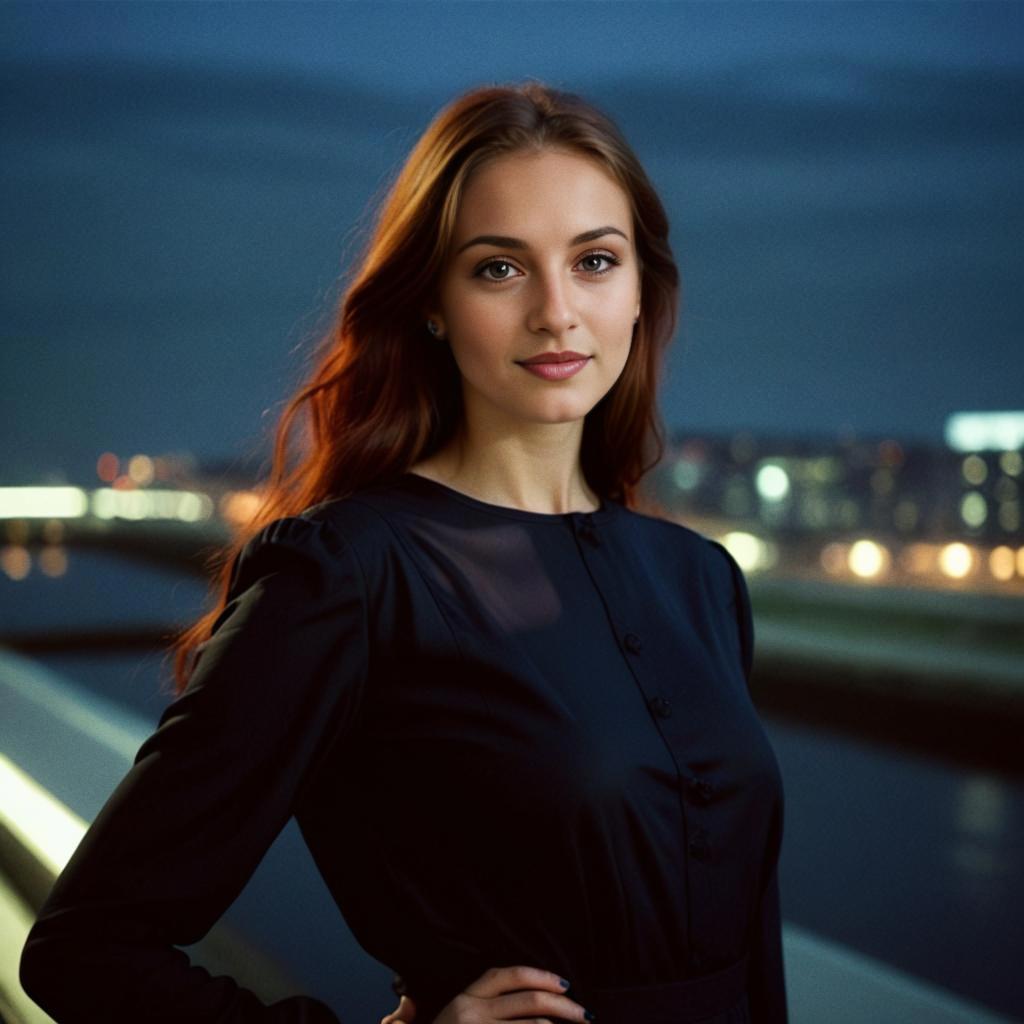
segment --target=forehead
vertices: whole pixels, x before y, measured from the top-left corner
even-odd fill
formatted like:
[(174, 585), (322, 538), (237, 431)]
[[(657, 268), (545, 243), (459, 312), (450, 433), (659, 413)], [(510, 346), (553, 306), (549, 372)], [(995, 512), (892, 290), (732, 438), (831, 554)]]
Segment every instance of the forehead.
[(507, 234), (568, 237), (601, 224), (612, 224), (631, 234), (631, 208), (628, 194), (597, 160), (576, 152), (546, 150), (540, 153), (524, 152), (503, 155), (490, 160), (474, 173), (463, 192), (456, 219), (456, 243), (478, 231)]

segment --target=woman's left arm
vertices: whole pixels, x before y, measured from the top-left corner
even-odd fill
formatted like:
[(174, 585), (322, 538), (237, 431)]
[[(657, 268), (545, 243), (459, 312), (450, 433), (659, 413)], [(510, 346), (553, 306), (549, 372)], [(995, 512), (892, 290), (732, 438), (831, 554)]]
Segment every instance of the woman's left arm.
[[(783, 831), (784, 801), (780, 792), (763, 861), (761, 893), (756, 916), (750, 931), (748, 982), (748, 997), (753, 1024), (786, 1024), (788, 1017), (783, 958), (778, 866)], [(744, 574), (734, 558), (724, 545), (711, 540), (712, 545), (724, 555), (731, 572), (741, 658), (744, 673), (749, 687), (753, 668), (754, 634), (752, 607)]]

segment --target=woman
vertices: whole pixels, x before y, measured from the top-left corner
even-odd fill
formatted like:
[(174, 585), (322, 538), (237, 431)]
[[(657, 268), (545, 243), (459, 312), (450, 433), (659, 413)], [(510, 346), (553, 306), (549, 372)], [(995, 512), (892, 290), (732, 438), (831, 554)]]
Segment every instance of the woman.
[[(783, 824), (779, 769), (747, 692), (753, 650), (750, 605), (741, 571), (723, 546), (635, 507), (635, 484), (660, 458), (664, 441), (655, 403), (659, 369), (676, 321), (678, 282), (663, 207), (627, 142), (605, 116), (576, 96), (533, 83), (471, 90), (440, 113), (414, 148), (390, 192), (313, 374), (281, 418), (267, 498), (254, 522), (223, 560), (220, 604), (178, 640), (177, 695), (59, 879), (22, 952), (22, 984), (58, 1021), (336, 1021), (325, 1004), (303, 995), (267, 1007), (228, 978), (212, 978), (173, 947), (198, 941), (230, 904), (293, 813), (336, 903), (363, 948), (398, 972), (404, 1018), (446, 1024), (532, 1019), (623, 1024), (786, 1020), (776, 868)], [(291, 422), (306, 407), (310, 429), (299, 463), (288, 469)]]

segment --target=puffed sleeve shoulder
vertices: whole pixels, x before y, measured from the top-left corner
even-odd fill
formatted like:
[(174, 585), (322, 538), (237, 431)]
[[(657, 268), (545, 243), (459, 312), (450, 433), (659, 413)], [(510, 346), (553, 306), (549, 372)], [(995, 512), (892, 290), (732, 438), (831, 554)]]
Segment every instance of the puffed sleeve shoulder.
[(212, 976), (178, 948), (200, 940), (236, 898), (272, 843), (299, 805), (329, 746), (342, 741), (356, 727), (366, 675), (367, 635), (365, 585), (355, 552), (331, 521), (298, 515), (270, 522), (244, 546), (233, 564), (227, 603), (195, 658), (185, 690), (164, 711), (154, 732), (141, 745), (130, 769), (100, 811), (55, 884), (28, 937), (21, 958), (22, 987), (58, 1022), (216, 1021), (220, 1024), (249, 1022), (337, 1022), (332, 1010), (315, 998), (297, 995), (268, 1006), (227, 976)]
[(724, 545), (709, 538), (708, 542), (712, 547), (725, 561), (728, 567), (729, 587), (730, 592), (729, 605), (735, 617), (739, 643), (740, 654), (745, 676), (749, 684), (753, 665), (754, 643), (754, 628), (751, 601), (744, 573), (734, 557)]

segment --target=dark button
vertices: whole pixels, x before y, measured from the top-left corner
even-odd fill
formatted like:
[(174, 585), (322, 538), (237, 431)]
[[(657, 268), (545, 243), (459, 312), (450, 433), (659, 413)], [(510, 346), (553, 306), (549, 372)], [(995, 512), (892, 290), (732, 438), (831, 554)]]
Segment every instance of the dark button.
[(689, 787), (694, 797), (703, 801), (709, 801), (714, 792), (714, 787), (707, 779), (694, 776), (689, 781)]
[(640, 637), (632, 633), (626, 633), (623, 639), (626, 647), (629, 652), (634, 654), (639, 653), (642, 648), (642, 643)]
[(695, 832), (689, 841), (688, 846), (689, 852), (695, 859), (702, 860), (707, 859), (710, 853), (710, 848), (707, 839), (707, 833), (702, 829)]
[(666, 698), (659, 696), (652, 698), (649, 702), (649, 706), (652, 711), (659, 716), (665, 718), (670, 717), (672, 713), (670, 703)]
[(580, 535), (595, 547), (601, 543), (598, 535), (596, 526), (588, 514), (583, 514), (578, 521), (578, 527)]

